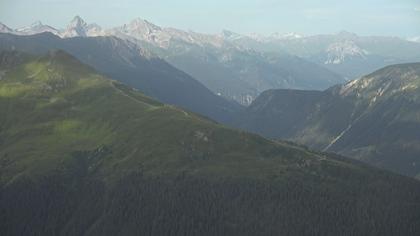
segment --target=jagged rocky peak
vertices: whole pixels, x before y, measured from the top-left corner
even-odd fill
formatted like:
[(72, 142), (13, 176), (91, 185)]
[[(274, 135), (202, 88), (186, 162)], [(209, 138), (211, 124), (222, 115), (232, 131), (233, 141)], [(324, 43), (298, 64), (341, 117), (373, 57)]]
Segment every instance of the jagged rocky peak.
[(43, 26), (42, 22), (38, 20), (39, 21), (34, 21), (36, 22), (32, 23), (30, 27), (38, 27)]
[(62, 34), (63, 37), (85, 37), (87, 36), (86, 32), (87, 24), (80, 16), (75, 16), (71, 22), (68, 25), (66, 29)]
[(242, 35), (229, 30), (222, 30), (221, 34), (220, 34), (222, 38), (228, 40), (232, 40), (241, 39), (243, 36)]
[(348, 39), (344, 39), (346, 40), (336, 42), (332, 44), (328, 47), (326, 51), (327, 53), (327, 59), (324, 64), (340, 64), (349, 59), (350, 58), (355, 57), (364, 58), (370, 53), (366, 50), (365, 50), (357, 45), (354, 41)]
[(6, 25), (0, 22), (0, 33), (10, 33), (14, 31)]
[(128, 28), (132, 30), (147, 31), (151, 32), (156, 31), (160, 31), (161, 29), (162, 28), (148, 21), (141, 18), (137, 18), (133, 20), (127, 25)]
[(82, 37), (95, 36), (99, 36), (104, 35), (104, 32), (100, 26), (96, 24), (88, 24), (79, 16), (75, 16), (71, 22), (69, 24), (64, 32), (62, 32), (62, 36), (65, 37)]
[(114, 28), (108, 31), (108, 34), (117, 35), (122, 38), (130, 40), (134, 39), (138, 40), (142, 40), (153, 44), (160, 47), (166, 48), (169, 44), (169, 42), (173, 36), (171, 30), (162, 28), (148, 21), (141, 18), (137, 18), (122, 26)]
[(49, 32), (58, 35), (59, 33), (60, 32), (56, 29), (48, 25), (44, 25), (41, 21), (36, 21), (29, 26), (23, 27), (16, 30), (17, 35), (18, 34), (27, 35), (40, 34), (38, 33)]
[(79, 16), (75, 16), (68, 26), (69, 27), (86, 27), (87, 25), (87, 23)]

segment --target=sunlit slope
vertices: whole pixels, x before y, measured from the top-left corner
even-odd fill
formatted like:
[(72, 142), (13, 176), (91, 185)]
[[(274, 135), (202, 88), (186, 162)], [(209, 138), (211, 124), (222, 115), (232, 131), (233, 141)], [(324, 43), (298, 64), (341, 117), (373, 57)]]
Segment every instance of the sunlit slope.
[(266, 91), (243, 113), (239, 115), (234, 123), (243, 128), (271, 138), (278, 138), (292, 140), (315, 149), (338, 153), (364, 161), (375, 166), (391, 170), (408, 176), (420, 177), (420, 63), (412, 63), (389, 66), (343, 85), (333, 87), (323, 92), (313, 91), (279, 90)]
[[(22, 174), (37, 170), (45, 162), (46, 167), (54, 167), (63, 161), (72, 158), (73, 152), (100, 149), (109, 149), (109, 153), (91, 168), (92, 172), (118, 173), (128, 171), (136, 171), (141, 164), (147, 172), (160, 174), (167, 173), (189, 171), (193, 173), (200, 172), (215, 175), (240, 175), (255, 174), (263, 176), (284, 171), (287, 166), (293, 167), (299, 162), (307, 159), (313, 162), (315, 168), (320, 166), (322, 157), (285, 144), (277, 144), (249, 134), (225, 128), (211, 121), (177, 108), (159, 103), (119, 83), (104, 78), (62, 51), (56, 51), (48, 55), (17, 67), (7, 72), (5, 76), (0, 82), (1, 110), (6, 112), (1, 116), (2, 132), (2, 155), (7, 163), (5, 171), (2, 175), (2, 180), (9, 181), (7, 173)], [(256, 166), (263, 169), (254, 170)]]

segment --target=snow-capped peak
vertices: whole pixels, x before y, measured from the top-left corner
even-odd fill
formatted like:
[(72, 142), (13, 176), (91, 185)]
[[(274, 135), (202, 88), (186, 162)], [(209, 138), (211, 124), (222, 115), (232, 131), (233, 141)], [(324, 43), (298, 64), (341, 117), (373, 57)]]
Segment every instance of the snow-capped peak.
[(63, 37), (85, 37), (87, 36), (86, 31), (87, 23), (79, 16), (75, 16), (72, 20), (68, 25), (66, 29), (62, 34)]
[(137, 40), (145, 41), (159, 47), (167, 48), (173, 40), (190, 44), (205, 45), (211, 45), (216, 47), (220, 47), (224, 41), (222, 35), (212, 35), (202, 34), (190, 31), (186, 31), (172, 28), (163, 28), (140, 18), (138, 18), (131, 21), (131, 22), (120, 27), (117, 27), (107, 31), (107, 35), (112, 35), (132, 41), (132, 40), (136, 41)]
[(267, 37), (261, 34), (256, 33), (253, 33), (249, 34), (249, 37), (254, 40), (258, 42), (262, 42), (267, 41)]
[(68, 28), (75, 28), (86, 27), (87, 25), (87, 23), (79, 16), (75, 16), (68, 26)]
[(33, 28), (43, 26), (42, 22), (40, 21), (34, 21), (36, 22), (32, 23), (30, 27)]
[(140, 39), (146, 39), (150, 38), (150, 35), (154, 34), (163, 30), (158, 26), (146, 20), (140, 18), (136, 18), (129, 23), (121, 27), (118, 27), (117, 30), (121, 31), (134, 37)]
[(283, 34), (279, 33), (273, 33), (270, 37), (270, 38), (275, 39), (298, 39), (303, 38), (303, 36), (299, 34), (294, 32), (290, 32), (290, 33)]
[(72, 21), (68, 24), (67, 28), (61, 33), (62, 37), (81, 37), (96, 36), (100, 36), (105, 34), (104, 32), (100, 26), (96, 24), (88, 24), (79, 16), (75, 16)]
[(0, 23), (0, 33), (12, 33), (13, 31), (13, 30), (4, 24), (2, 23)]
[(155, 31), (160, 30), (162, 29), (158, 26), (146, 20), (139, 18), (137, 18), (133, 20), (127, 25), (133, 29), (146, 29), (150, 31)]
[(16, 30), (17, 34), (28, 35), (37, 34), (45, 32), (49, 32), (58, 35), (59, 33), (60, 32), (56, 29), (50, 26), (42, 24), (42, 22), (40, 21), (36, 21), (29, 26), (23, 27)]
[(137, 18), (126, 24), (122, 26), (111, 29), (107, 31), (107, 35), (115, 35), (122, 38), (130, 40), (133, 39), (145, 41), (160, 45), (163, 44), (167, 45), (167, 41), (169, 40), (169, 36), (164, 33), (162, 28), (146, 20), (139, 18)]
[(324, 64), (340, 64), (342, 63), (349, 58), (353, 57), (357, 57), (364, 58), (369, 54), (369, 52), (359, 47), (354, 41), (350, 40), (343, 40), (345, 41), (340, 41), (332, 44), (328, 47), (326, 51), (327, 53), (327, 59)]
[(293, 32), (287, 33), (285, 34), (276, 32), (268, 36), (261, 35), (259, 34), (251, 34), (250, 37), (251, 38), (259, 42), (270, 42), (280, 40), (288, 40), (299, 39), (304, 38), (304, 36), (300, 34)]
[(222, 30), (221, 35), (222, 38), (226, 40), (231, 41), (237, 40), (243, 38), (244, 36), (239, 34), (232, 31), (226, 30)]
[(304, 36), (300, 34), (293, 32), (289, 33), (287, 33), (282, 36), (285, 38), (291, 38), (296, 39), (303, 38)]
[(418, 37), (413, 37), (406, 39), (411, 42), (415, 42), (420, 43), (420, 36), (416, 36)]

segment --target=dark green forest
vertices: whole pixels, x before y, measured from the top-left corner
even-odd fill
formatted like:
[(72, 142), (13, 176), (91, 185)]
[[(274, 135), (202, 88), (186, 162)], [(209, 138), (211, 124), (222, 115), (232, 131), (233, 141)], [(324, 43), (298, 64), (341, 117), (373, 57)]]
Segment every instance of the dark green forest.
[[(103, 182), (82, 175), (72, 176), (63, 176), (58, 173), (38, 180), (23, 179), (17, 183), (2, 189), (1, 204), (2, 219), (0, 225), (2, 235), (237, 235), (417, 235), (420, 229), (420, 191), (419, 184), (404, 178), (394, 178), (384, 175), (384, 182), (378, 182), (367, 179), (356, 179), (351, 182), (351, 186), (342, 186), (291, 179), (283, 183), (273, 183), (273, 181), (258, 181), (250, 179), (223, 179), (216, 181), (185, 175), (172, 179), (161, 177), (147, 178), (140, 173), (133, 174), (122, 179), (111, 188), (107, 188)], [(350, 178), (355, 177), (343, 175), (336, 178)]]

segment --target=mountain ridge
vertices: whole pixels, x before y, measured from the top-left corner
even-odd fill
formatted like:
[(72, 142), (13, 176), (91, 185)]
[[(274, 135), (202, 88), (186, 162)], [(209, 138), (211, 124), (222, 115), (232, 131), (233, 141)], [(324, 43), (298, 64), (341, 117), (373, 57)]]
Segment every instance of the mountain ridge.
[[(37, 234), (48, 235), (132, 235), (140, 233), (163, 234), (170, 232), (180, 235), (190, 234), (211, 235), (300, 234), (312, 234), (333, 235), (346, 233), (391, 235), (396, 233), (415, 234), (420, 230), (417, 220), (419, 215), (419, 182), (383, 171), (333, 155), (313, 152), (289, 143), (272, 141), (241, 131), (228, 128), (178, 108), (160, 103), (119, 82), (107, 79), (65, 52), (59, 50), (18, 63), (10, 69), (10, 63), (0, 65), (0, 71), (6, 69), (5, 76), (0, 82), (0, 110), (7, 110), (6, 116), (0, 116), (0, 233), (7, 235)], [(6, 53), (10, 61), (22, 61), (20, 53)]]
[(416, 147), (420, 138), (416, 132), (420, 125), (418, 118), (420, 98), (418, 94), (420, 86), (420, 63), (408, 63), (389, 66), (341, 86), (335, 86), (322, 92), (292, 91), (272, 90), (262, 94), (241, 116), (237, 121), (240, 127), (259, 133), (271, 138), (279, 138), (292, 140), (318, 150), (335, 152), (348, 156), (357, 158), (374, 165), (418, 178), (419, 171), (416, 164), (419, 151)]

